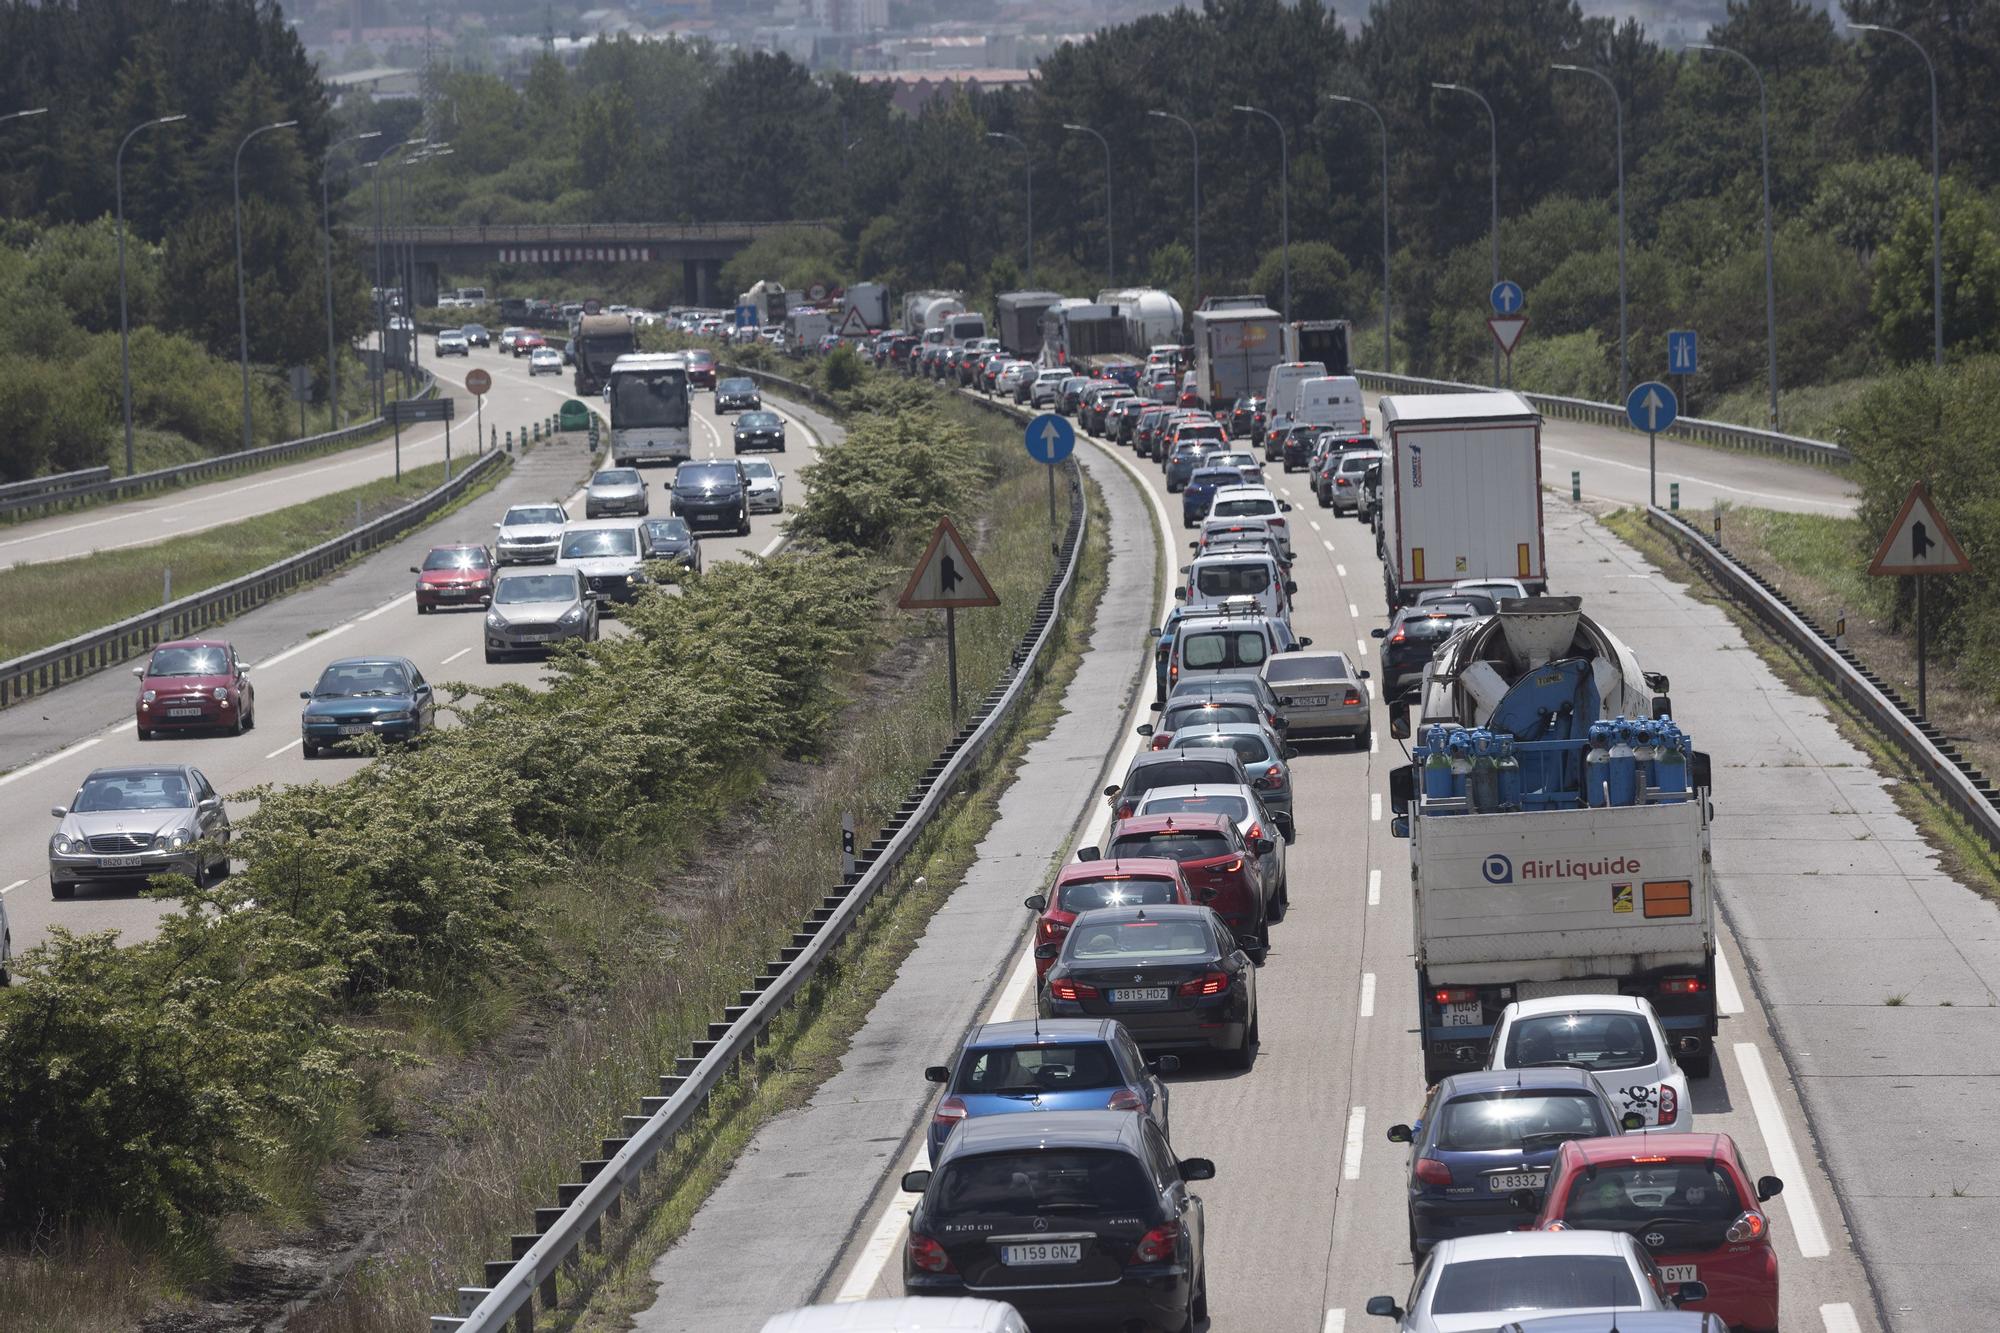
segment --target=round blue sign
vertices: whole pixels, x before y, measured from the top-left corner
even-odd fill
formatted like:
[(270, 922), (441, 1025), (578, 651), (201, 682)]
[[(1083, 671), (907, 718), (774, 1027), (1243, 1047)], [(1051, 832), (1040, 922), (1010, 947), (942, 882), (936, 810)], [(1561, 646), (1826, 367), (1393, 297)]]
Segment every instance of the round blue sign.
[(1678, 400), (1672, 389), (1662, 382), (1649, 381), (1634, 386), (1628, 395), (1625, 406), (1628, 418), (1636, 430), (1654, 433), (1665, 430), (1673, 424), (1678, 414)]
[(1524, 295), (1520, 285), (1509, 280), (1503, 280), (1493, 286), (1490, 293), (1490, 302), (1494, 311), (1499, 315), (1508, 316), (1516, 314), (1521, 310), (1524, 304)]
[(1069, 457), (1075, 448), (1075, 434), (1072, 424), (1060, 414), (1044, 413), (1032, 418), (1025, 429), (1025, 443), (1027, 451), (1034, 460), (1052, 466)]

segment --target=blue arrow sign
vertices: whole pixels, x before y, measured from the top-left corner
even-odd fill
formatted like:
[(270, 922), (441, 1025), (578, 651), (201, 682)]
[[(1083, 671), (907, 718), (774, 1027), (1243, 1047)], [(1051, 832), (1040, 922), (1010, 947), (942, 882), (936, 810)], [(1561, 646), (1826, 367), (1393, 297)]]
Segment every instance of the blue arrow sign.
[(1692, 374), (1698, 372), (1698, 352), (1696, 332), (1691, 330), (1671, 331), (1667, 334), (1669, 358), (1669, 374)]
[(1678, 414), (1678, 400), (1672, 389), (1664, 384), (1654, 380), (1635, 385), (1630, 392), (1625, 405), (1628, 417), (1634, 428), (1650, 434), (1665, 430), (1673, 424)]
[(754, 305), (746, 304), (735, 307), (735, 322), (738, 327), (758, 327), (761, 323), (758, 307)]
[(1520, 285), (1508, 280), (1503, 280), (1493, 286), (1490, 293), (1490, 300), (1493, 310), (1499, 315), (1512, 315), (1521, 310), (1524, 304), (1524, 296)]
[(1059, 414), (1044, 413), (1034, 417), (1027, 425), (1025, 431), (1025, 445), (1030, 456), (1038, 462), (1053, 466), (1069, 457), (1074, 450), (1075, 436), (1071, 423)]

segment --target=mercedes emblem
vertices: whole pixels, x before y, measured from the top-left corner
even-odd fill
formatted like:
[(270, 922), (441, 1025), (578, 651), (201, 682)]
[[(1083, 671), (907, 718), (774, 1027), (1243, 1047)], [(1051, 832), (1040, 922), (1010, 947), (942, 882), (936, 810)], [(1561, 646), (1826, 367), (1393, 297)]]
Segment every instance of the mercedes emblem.
[(1036, 1231), (1047, 1231), (1049, 1223), (1047, 1218), (1043, 1216), (1037, 1216), (1033, 1221), (1033, 1226)]
[(1645, 1244), (1650, 1248), (1658, 1249), (1665, 1245), (1666, 1239), (1663, 1233), (1655, 1232), (1648, 1232), (1643, 1237)]

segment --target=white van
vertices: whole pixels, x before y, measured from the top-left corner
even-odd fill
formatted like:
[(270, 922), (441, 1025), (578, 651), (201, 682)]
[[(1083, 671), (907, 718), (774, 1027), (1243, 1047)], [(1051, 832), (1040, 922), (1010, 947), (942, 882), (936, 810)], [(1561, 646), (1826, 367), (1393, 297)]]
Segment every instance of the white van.
[(774, 1315), (762, 1327), (761, 1333), (1029, 1333), (1026, 1323), (1010, 1304), (968, 1297), (906, 1297), (807, 1307)]
[(1360, 385), (1354, 376), (1322, 376), (1305, 380), (1297, 386), (1297, 410), (1293, 415), (1296, 422), (1352, 436), (1367, 435), (1368, 426)]
[(1327, 368), (1322, 362), (1314, 361), (1281, 362), (1270, 369), (1265, 390), (1267, 420), (1282, 418), (1299, 421), (1297, 392), (1300, 385), (1306, 381), (1327, 376)]

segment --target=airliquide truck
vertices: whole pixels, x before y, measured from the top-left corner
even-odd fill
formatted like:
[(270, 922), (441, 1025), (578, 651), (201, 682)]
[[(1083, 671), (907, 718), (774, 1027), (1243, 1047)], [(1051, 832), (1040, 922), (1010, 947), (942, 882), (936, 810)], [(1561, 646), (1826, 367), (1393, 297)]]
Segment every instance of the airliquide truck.
[(1426, 671), (1413, 728), (1407, 704), (1391, 708), (1391, 734), (1416, 740), (1411, 763), (1391, 771), (1392, 834), (1408, 838), (1413, 905), (1417, 1018), (1426, 1081), (1484, 1066), (1500, 1012), (1510, 1001), (1596, 992), (1644, 997), (1656, 1010), (1674, 1054), (1693, 1078), (1709, 1072), (1716, 1029), (1714, 906), (1711, 878), (1709, 763), (1672, 718), (1666, 678), (1642, 671), (1631, 650), (1569, 596), (1502, 599), (1497, 615), (1474, 621), (1444, 641)]

